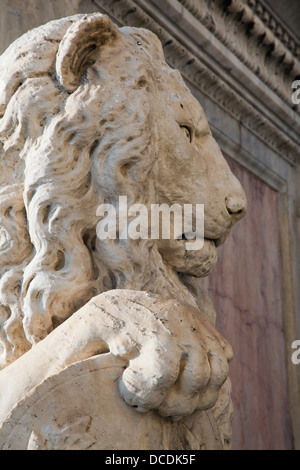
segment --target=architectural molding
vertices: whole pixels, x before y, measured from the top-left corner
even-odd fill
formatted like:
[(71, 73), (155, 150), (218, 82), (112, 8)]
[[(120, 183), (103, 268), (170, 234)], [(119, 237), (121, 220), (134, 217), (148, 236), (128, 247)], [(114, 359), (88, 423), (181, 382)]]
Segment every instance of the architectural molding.
[(212, 2), (208, 0), (177, 0), (203, 24), (230, 50), (258, 76), (265, 84), (269, 86), (287, 103), (291, 105), (291, 84), (296, 77), (300, 76), (300, 64), (299, 60), (300, 52), (300, 46), (288, 34), (283, 28), (258, 0), (219, 0)]
[(245, 149), (232, 140), (229, 136), (225, 135), (222, 131), (210, 123), (210, 127), (213, 133), (224, 153), (247, 169), (265, 182), (272, 188), (280, 193), (285, 193), (287, 189), (287, 180), (277, 173), (258, 158), (251, 154)]
[(277, 17), (274, 13), (270, 11), (269, 7), (265, 4), (264, 0), (248, 0), (247, 3), (252, 8), (255, 13), (263, 22), (296, 58), (300, 59), (300, 44), (298, 39), (289, 31), (285, 28)]
[[(236, 16), (239, 10), (242, 17), (249, 12), (249, 8), (240, 0), (236, 0), (228, 5), (226, 9), (232, 10), (233, 17), (226, 20), (225, 28), (224, 11), (219, 16), (214, 12), (214, 26), (212, 22), (212, 14), (208, 15), (208, 1), (183, 0), (173, 1), (166, 0), (162, 3), (155, 0), (146, 1), (142, 0), (94, 0), (95, 5), (101, 10), (111, 15), (115, 21), (122, 25), (129, 25), (148, 28), (158, 35), (163, 45), (166, 58), (170, 65), (179, 69), (185, 79), (215, 102), (235, 119), (284, 159), (292, 165), (296, 165), (300, 160), (300, 150), (297, 135), (297, 127), (300, 131), (300, 115), (291, 108), (291, 103), (284, 102), (277, 92), (273, 92), (242, 62), (233, 55), (229, 58), (226, 69), (232, 61), (231, 66), (246, 77), (251, 75), (253, 89), (259, 87), (259, 92), (265, 95), (262, 102), (238, 82), (236, 77), (230, 76), (218, 61), (226, 57), (239, 41), (237, 31), (240, 23), (244, 25), (245, 21), (236, 22)], [(257, 54), (257, 46), (253, 42), (248, 46), (244, 39), (244, 47), (251, 48), (247, 51), (239, 52), (249, 64)], [(187, 39), (183, 38), (181, 26), (186, 31), (189, 26), (200, 31), (195, 43), (188, 38), (188, 31), (186, 35)], [(291, 70), (291, 62), (288, 53), (281, 66), (286, 70)], [(207, 55), (205, 49), (205, 44), (216, 52), (215, 64), (212, 58), (213, 50)], [(263, 23), (258, 18), (257, 32)], [(216, 24), (219, 17), (223, 22), (223, 26)], [(277, 116), (271, 112), (273, 108), (278, 110)], [(279, 113), (285, 114), (284, 119), (280, 118)], [(170, 13), (173, 14), (173, 21), (170, 21)], [(246, 10), (240, 11), (242, 5)], [(203, 44), (199, 47), (202, 38)], [(197, 25), (192, 24), (197, 20)], [(216, 2), (220, 6), (220, 1)], [(271, 102), (267, 103), (268, 98)]]

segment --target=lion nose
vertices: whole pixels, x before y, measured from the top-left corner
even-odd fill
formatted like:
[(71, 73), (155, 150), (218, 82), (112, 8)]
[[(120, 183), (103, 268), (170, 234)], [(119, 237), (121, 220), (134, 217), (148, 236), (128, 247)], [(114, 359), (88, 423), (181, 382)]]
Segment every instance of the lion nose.
[(241, 192), (241, 193), (234, 195), (227, 196), (225, 199), (225, 203), (226, 207), (228, 213), (237, 220), (244, 216), (246, 212), (246, 198), (245, 194)]

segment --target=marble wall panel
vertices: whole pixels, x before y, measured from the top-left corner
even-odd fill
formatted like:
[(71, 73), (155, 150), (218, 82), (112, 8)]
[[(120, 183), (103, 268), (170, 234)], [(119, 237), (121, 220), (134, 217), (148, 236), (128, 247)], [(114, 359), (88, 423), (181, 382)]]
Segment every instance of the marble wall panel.
[(282, 307), (280, 258), (278, 229), (277, 200), (277, 193), (234, 161), (227, 159), (234, 173), (240, 180), (246, 192), (248, 201), (248, 212), (245, 218), (234, 227), (227, 241), (218, 251), (218, 262), (214, 271), (204, 282), (208, 289), (217, 311), (217, 327), (233, 346), (235, 357), (231, 364), (231, 374), (235, 415), (233, 422), (233, 449), (290, 449), (292, 445), (288, 398), (286, 359), (284, 339)]

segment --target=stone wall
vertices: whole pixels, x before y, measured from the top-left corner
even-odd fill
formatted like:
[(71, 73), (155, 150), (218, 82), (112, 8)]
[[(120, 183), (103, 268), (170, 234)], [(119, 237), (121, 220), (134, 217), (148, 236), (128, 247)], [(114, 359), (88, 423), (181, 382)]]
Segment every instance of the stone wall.
[(49, 1), (45, 0), (29, 0), (25, 3), (21, 0), (1, 0), (0, 21), (0, 54), (9, 46), (9, 44), (28, 30), (38, 26), (54, 19), (67, 16), (78, 13), (89, 13), (98, 10), (91, 0), (67, 0), (63, 1), (57, 0), (53, 0)]

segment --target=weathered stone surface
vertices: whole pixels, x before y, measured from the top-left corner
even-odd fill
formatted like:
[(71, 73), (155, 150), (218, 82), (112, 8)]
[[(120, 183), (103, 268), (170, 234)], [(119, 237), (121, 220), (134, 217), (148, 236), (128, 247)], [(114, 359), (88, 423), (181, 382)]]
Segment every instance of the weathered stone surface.
[[(2, 449), (42, 448), (47, 449), (103, 448), (108, 449), (144, 449), (223, 448), (222, 437), (211, 412), (205, 412), (216, 400), (216, 395), (228, 372), (225, 355), (230, 358), (231, 350), (199, 312), (193, 309), (148, 293), (123, 290), (114, 290), (93, 299), (60, 327), (21, 358), (1, 373), (1, 390), (7, 389), (1, 397), (1, 412), (9, 410), (0, 431), (0, 445)], [(221, 396), (221, 409), (232, 413), (226, 384)], [(213, 349), (218, 357), (209, 364), (205, 355)], [(184, 355), (186, 363), (185, 372), (179, 373), (181, 360)], [(156, 408), (159, 413), (136, 413)], [(193, 414), (194, 419), (177, 419)], [(96, 353), (95, 358), (83, 359)], [(162, 418), (165, 416), (176, 418), (172, 420)], [(211, 380), (204, 379), (211, 373)]]
[[(0, 446), (3, 450), (101, 450), (145, 450), (149, 449), (162, 450), (175, 450), (186, 449), (203, 450), (208, 449), (221, 450), (223, 446), (219, 431), (215, 424), (212, 410), (196, 412), (192, 419), (188, 417), (178, 421), (164, 419), (152, 411), (144, 414), (137, 413), (120, 400), (117, 384), (117, 380), (124, 370), (125, 362), (107, 353), (74, 364), (57, 375), (51, 376), (20, 402), (7, 419), (1, 431)], [(93, 394), (87, 396), (87, 390), (93, 390)]]
[[(155, 35), (147, 30), (132, 28), (118, 29), (107, 16), (96, 14), (77, 16), (55, 21), (30, 32), (15, 42), (0, 58), (0, 70), (1, 212), (1, 357), (3, 370), (0, 374), (1, 396), (2, 446), (7, 447), (52, 448), (77, 445), (81, 448), (121, 447), (122, 436), (109, 414), (117, 408), (127, 424), (126, 436), (137, 436), (129, 430), (152, 421), (159, 427), (158, 435), (163, 435), (166, 426), (170, 435), (162, 448), (184, 446), (191, 448), (227, 448), (230, 444), (230, 387), (227, 379), (231, 348), (214, 328), (215, 313), (209, 300), (198, 288), (194, 278), (207, 276), (216, 262), (216, 247), (224, 242), (232, 226), (246, 211), (246, 198), (240, 184), (231, 172), (212, 136), (202, 108), (186, 87), (179, 73), (166, 65), (160, 43)], [(153, 204), (205, 204), (204, 245), (199, 251), (187, 251), (185, 239), (99, 239), (96, 235), (98, 205), (108, 202), (117, 208), (119, 195), (126, 195), (130, 204), (142, 204), (148, 208)], [(74, 380), (81, 367), (92, 374), (92, 364), (96, 364), (106, 394), (91, 422), (91, 407), (82, 401), (99, 392), (93, 376), (84, 394), (70, 401), (66, 392), (58, 396), (61, 384)], [(57, 429), (48, 429), (49, 417), (43, 414), (48, 407), (65, 417)], [(156, 436), (151, 434), (141, 443), (126, 440), (128, 448), (157, 446)], [(189, 431), (179, 440), (177, 427), (164, 420), (186, 420)], [(104, 438), (101, 417), (103, 407), (107, 408)], [(106, 359), (114, 370), (113, 381), (105, 369)], [(106, 404), (110, 387), (115, 398)], [(78, 404), (80, 414), (72, 414)]]

